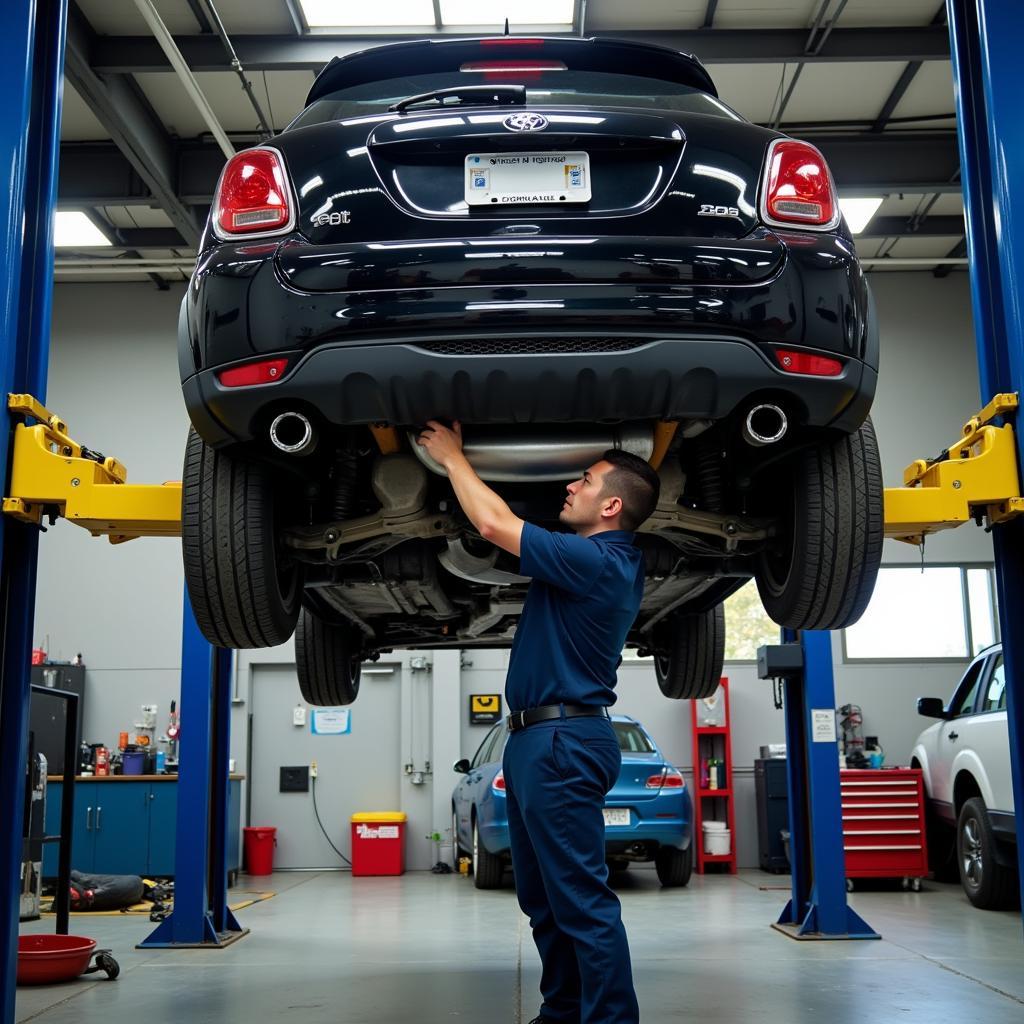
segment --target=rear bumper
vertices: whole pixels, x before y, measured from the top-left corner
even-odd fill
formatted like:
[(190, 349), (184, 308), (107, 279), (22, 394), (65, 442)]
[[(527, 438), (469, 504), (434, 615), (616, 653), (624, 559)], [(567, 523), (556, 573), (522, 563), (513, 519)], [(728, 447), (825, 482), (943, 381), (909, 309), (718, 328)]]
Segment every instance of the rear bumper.
[(184, 397), (193, 422), (208, 443), (218, 445), (261, 437), (273, 413), (285, 408), (302, 409), (322, 423), (345, 425), (385, 422), (413, 427), (431, 418), (458, 419), (466, 423), (510, 424), (701, 418), (722, 419), (757, 394), (784, 400), (794, 415), (811, 426), (855, 430), (866, 416), (875, 390), (876, 373), (859, 360), (849, 359), (840, 377), (814, 378), (781, 373), (755, 344), (735, 337), (693, 336), (635, 338), (636, 347), (614, 352), (562, 352), (539, 354), (452, 355), (422, 347), (415, 339), (359, 345), (327, 344), (295, 357), (286, 375), (273, 384), (225, 389), (212, 368), (193, 375), (183, 382)]
[[(793, 415), (812, 425), (854, 431), (867, 414), (876, 385), (877, 335), (869, 292), (852, 251), (842, 240), (825, 234), (812, 240), (760, 232), (747, 239), (713, 244), (679, 243), (676, 260), (653, 248), (652, 239), (596, 247), (592, 258), (560, 256), (561, 277), (547, 277), (522, 253), (490, 254), (485, 274), (474, 260), (460, 258), (474, 273), (459, 272), (433, 250), (394, 246), (333, 253), (303, 245), (222, 245), (204, 255), (186, 297), (179, 326), (179, 359), (185, 399), (191, 418), (209, 444), (227, 444), (256, 436), (275, 407), (304, 407), (332, 425), (384, 422), (413, 427), (432, 417), (450, 417), (473, 423), (585, 422), (629, 419), (722, 418), (759, 391), (790, 399)], [(768, 359), (771, 344), (834, 353), (847, 363), (841, 377), (826, 379), (785, 375)], [(215, 373), (227, 366), (282, 354), (292, 358), (287, 374), (272, 385), (224, 390)]]

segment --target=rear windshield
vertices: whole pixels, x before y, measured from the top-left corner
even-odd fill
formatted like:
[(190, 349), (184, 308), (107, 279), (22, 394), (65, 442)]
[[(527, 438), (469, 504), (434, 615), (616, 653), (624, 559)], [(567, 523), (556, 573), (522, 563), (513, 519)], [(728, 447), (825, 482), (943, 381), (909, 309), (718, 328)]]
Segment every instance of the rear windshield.
[(612, 722), (621, 751), (627, 753), (652, 753), (655, 749), (643, 730), (635, 724), (626, 722)]
[[(527, 103), (531, 105), (614, 106), (697, 113), (738, 120), (743, 119), (719, 100), (696, 88), (680, 83), (617, 73), (567, 69), (538, 71), (531, 69), (521, 80), (511, 73), (502, 73), (499, 81), (491, 71), (449, 71), (390, 78), (340, 89), (316, 100), (295, 119), (291, 128), (360, 116), (386, 113), (389, 105), (412, 96), (462, 85), (523, 84), (527, 91)], [(425, 104), (414, 108), (418, 111), (434, 110), (437, 105)]]

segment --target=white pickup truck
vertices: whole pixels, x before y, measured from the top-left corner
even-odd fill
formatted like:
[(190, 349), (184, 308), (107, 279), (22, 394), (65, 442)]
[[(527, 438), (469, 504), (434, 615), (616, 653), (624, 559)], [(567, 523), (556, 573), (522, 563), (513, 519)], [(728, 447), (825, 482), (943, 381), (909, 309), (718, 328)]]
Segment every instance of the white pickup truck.
[(948, 706), (939, 698), (929, 697), (918, 700), (918, 713), (941, 720), (919, 734), (913, 750), (911, 766), (923, 769), (929, 816), (929, 855), (937, 878), (953, 881), (957, 869), (963, 888), (974, 906), (986, 909), (1013, 907), (1019, 898), (1014, 807), (1007, 720), (1005, 671), (1001, 646), (997, 644), (978, 655), (962, 677)]

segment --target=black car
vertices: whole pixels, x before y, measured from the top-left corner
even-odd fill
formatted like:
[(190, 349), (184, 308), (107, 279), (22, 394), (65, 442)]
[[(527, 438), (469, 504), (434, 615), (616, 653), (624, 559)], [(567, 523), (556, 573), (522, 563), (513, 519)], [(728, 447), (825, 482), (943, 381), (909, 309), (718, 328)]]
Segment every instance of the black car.
[(232, 648), (279, 645), (297, 628), (298, 674), (307, 700), (335, 705), (355, 699), (360, 661), (386, 649), (509, 645), (528, 583), (512, 558), (481, 539), (459, 509), (444, 473), (411, 439), (428, 418), (461, 420), (470, 461), (522, 517), (556, 527), (565, 484), (612, 446), (649, 458), (662, 477), (662, 502), (639, 536), (648, 569), (644, 602), (628, 643), (653, 653), (661, 687), (669, 697), (705, 696), (718, 685), (724, 641), (722, 601), (752, 576), (773, 619), (792, 628), (840, 628), (858, 619), (871, 593), (882, 548), (882, 484), (869, 411), (877, 379), (878, 339), (873, 306), (828, 168), (815, 147), (749, 123), (719, 100), (712, 80), (697, 58), (659, 47), (612, 39), (505, 37), (389, 44), (332, 61), (316, 79), (302, 114), (271, 143), (235, 155), (224, 168), (180, 320), (180, 376), (192, 424), (184, 466), (183, 546), (187, 586), (200, 625), (211, 642)]

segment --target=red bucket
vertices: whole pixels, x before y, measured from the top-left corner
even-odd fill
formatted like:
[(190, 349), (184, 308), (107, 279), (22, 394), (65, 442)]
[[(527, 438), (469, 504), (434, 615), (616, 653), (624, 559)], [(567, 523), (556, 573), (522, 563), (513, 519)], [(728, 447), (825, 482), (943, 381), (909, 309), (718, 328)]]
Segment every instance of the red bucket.
[(97, 941), (86, 937), (66, 935), (19, 935), (17, 974), (17, 985), (44, 984), (70, 980), (78, 977), (87, 969)]
[(274, 848), (276, 844), (276, 827), (247, 827), (243, 828), (246, 868), (249, 875), (270, 875), (273, 871), (273, 864)]

